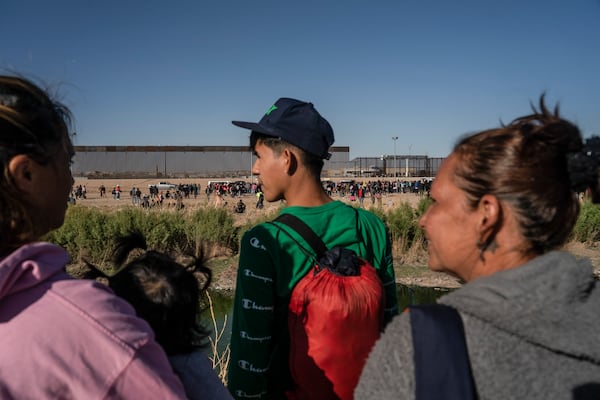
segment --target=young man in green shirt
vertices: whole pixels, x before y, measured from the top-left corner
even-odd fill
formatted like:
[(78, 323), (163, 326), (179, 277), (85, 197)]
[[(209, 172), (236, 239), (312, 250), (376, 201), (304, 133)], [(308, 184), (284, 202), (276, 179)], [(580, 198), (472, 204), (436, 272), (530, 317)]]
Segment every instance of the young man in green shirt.
[[(312, 104), (288, 98), (281, 98), (272, 106), (258, 123), (232, 121), (235, 125), (251, 130), (250, 144), (256, 156), (252, 173), (257, 176), (266, 201), (285, 200), (287, 206), (281, 212), (292, 214), (304, 221), (323, 241), (327, 247), (341, 246), (353, 250), (375, 267), (385, 290), (385, 325), (398, 311), (391, 248), (386, 229), (381, 220), (373, 214), (361, 209), (357, 210), (339, 201), (333, 201), (323, 189), (320, 178), (324, 159), (330, 159), (329, 148), (335, 140), (331, 126), (316, 110)], [(300, 279), (314, 266), (315, 258), (298, 244), (306, 243), (296, 232), (288, 229), (283, 233), (280, 226), (267, 222), (251, 228), (242, 238), (235, 294), (228, 387), (233, 396), (238, 399), (274, 399), (285, 398), (285, 391), (294, 387), (288, 364), (289, 342), (287, 324), (288, 306), (291, 292)], [(353, 349), (347, 349), (350, 356)]]

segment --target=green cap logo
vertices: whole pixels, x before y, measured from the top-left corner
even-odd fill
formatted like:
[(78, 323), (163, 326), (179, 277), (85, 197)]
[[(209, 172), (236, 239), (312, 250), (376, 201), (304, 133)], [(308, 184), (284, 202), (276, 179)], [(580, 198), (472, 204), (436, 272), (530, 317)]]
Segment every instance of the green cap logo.
[(277, 106), (273, 105), (267, 110), (266, 114), (267, 116), (271, 114), (270, 113), (278, 108)]

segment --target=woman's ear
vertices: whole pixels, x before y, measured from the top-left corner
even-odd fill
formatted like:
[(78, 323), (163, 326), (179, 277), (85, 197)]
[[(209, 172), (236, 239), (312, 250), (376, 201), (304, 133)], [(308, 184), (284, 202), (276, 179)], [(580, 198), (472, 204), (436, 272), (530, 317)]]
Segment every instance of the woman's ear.
[(501, 221), (501, 205), (497, 197), (491, 194), (487, 194), (482, 196), (479, 202), (478, 209), (480, 216), (480, 229), (482, 236), (487, 237), (492, 232), (496, 231)]
[(8, 165), (8, 171), (17, 189), (22, 192), (27, 194), (34, 193), (35, 187), (33, 178), (33, 174), (36, 166), (36, 163), (27, 155), (20, 154), (11, 158)]

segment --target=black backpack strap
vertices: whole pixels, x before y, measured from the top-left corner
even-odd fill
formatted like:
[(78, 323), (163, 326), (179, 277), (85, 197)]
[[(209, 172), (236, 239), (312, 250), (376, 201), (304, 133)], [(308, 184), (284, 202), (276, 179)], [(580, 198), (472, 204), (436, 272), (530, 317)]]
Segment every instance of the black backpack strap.
[(311, 247), (317, 256), (316, 258), (319, 259), (324, 255), (327, 250), (327, 248), (323, 241), (314, 232), (310, 227), (299, 218), (291, 214), (282, 213), (273, 221), (282, 223), (296, 231)]
[(431, 304), (427, 305), (410, 306), (409, 311), (414, 352), (415, 382), (415, 396), (416, 400), (441, 399), (448, 399), (465, 400), (477, 398), (464, 334), (464, 329), (461, 317), (454, 308), (440, 304)]

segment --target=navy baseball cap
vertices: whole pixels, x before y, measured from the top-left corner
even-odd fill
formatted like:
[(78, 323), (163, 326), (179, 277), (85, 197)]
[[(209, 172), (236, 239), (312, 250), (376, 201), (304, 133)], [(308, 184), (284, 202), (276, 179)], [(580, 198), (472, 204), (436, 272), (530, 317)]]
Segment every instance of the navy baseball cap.
[(235, 121), (231, 121), (234, 125), (254, 131), (265, 135), (279, 138), (309, 153), (328, 160), (331, 155), (328, 151), (330, 147), (334, 142), (334, 133), (329, 123), (318, 112), (311, 103), (301, 101), (290, 98), (280, 98), (268, 109), (266, 113), (258, 123)]

